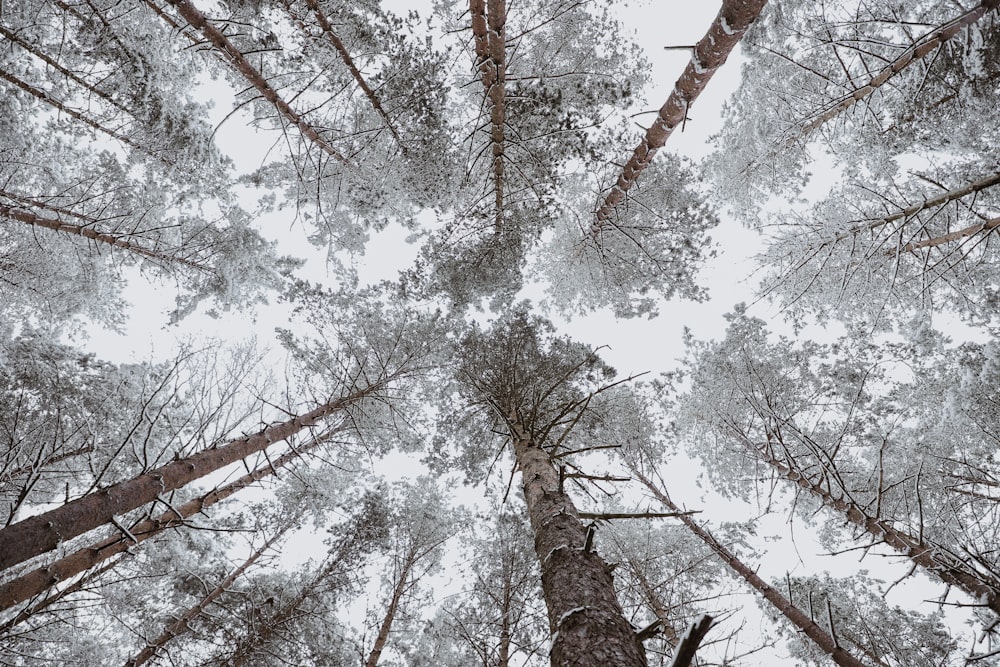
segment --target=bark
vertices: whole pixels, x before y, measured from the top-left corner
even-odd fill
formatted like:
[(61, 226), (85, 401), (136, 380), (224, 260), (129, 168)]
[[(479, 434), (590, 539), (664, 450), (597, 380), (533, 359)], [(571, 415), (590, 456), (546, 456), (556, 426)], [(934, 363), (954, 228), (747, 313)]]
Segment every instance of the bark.
[(663, 491), (640, 472), (633, 470), (634, 476), (649, 489), (650, 493), (665, 506), (674, 512), (679, 512), (678, 516), (688, 529), (700, 539), (730, 568), (756, 590), (796, 627), (811, 639), (840, 667), (865, 667), (865, 664), (839, 646), (833, 636), (821, 627), (783, 595), (757, 575), (755, 571), (745, 564), (734, 554), (725, 547), (708, 531), (695, 522), (688, 513), (684, 513)]
[(862, 232), (873, 230), (896, 221), (911, 217), (925, 210), (932, 209), (1000, 184), (1000, 174), (995, 174), (980, 180), (944, 193), (938, 196), (905, 208), (895, 213), (864, 224), (854, 226), (844, 232), (825, 242), (818, 244), (819, 248), (836, 243)]
[[(660, 630), (663, 634), (668, 644), (675, 648), (678, 644), (680, 639), (670, 619), (669, 613), (654, 588), (640, 568), (630, 558), (626, 558), (626, 564), (639, 585), (647, 604), (656, 616), (660, 624)], [(669, 516), (675, 516), (672, 512)]]
[(365, 667), (377, 667), (382, 652), (387, 642), (400, 602), (409, 583), (409, 575), (412, 568), (417, 559), (416, 553), (412, 551), (406, 555), (398, 580), (395, 584), (390, 602), (382, 621), (372, 649), (365, 663)]
[(67, 106), (61, 101), (51, 96), (44, 91), (35, 87), (4, 70), (0, 70), (0, 78), (65, 114), (81, 122), (91, 128), (115, 139), (137, 150), (169, 164), (162, 156), (156, 155), (143, 146), (122, 134), (104, 126), (97, 121), (82, 113)]
[(302, 118), (277, 92), (260, 73), (220, 30), (211, 24), (204, 15), (188, 0), (165, 0), (193, 27), (200, 31), (205, 37), (256, 90), (269, 102), (274, 105), (278, 112), (299, 129), (301, 133), (326, 153), (342, 164), (350, 166), (350, 161), (321, 137), (316, 129)]
[(56, 591), (52, 591), (42, 599), (35, 603), (24, 607), (14, 616), (0, 626), (0, 636), (5, 635), (12, 629), (34, 615), (43, 611), (53, 604), (69, 596), (82, 590), (85, 586), (116, 566), (124, 556), (106, 562), (100, 567), (90, 571), (70, 585)]
[(112, 556), (126, 551), (130, 546), (161, 534), (166, 529), (183, 526), (186, 520), (258, 481), (276, 473), (278, 469), (297, 459), (304, 453), (319, 446), (326, 440), (321, 436), (283, 455), (226, 485), (151, 518), (140, 521), (129, 527), (129, 531), (135, 542), (120, 532), (65, 556), (48, 565), (23, 574), (0, 585), (0, 611), (30, 599), (56, 584), (80, 573)]
[(405, 150), (400, 136), (388, 114), (383, 107), (380, 100), (374, 91), (369, 85), (356, 65), (342, 41), (335, 32), (327, 17), (320, 7), (318, 0), (306, 0), (306, 3), (314, 13), (320, 27), (348, 69), (376, 112), (380, 115), (396, 142)]
[(375, 383), (320, 406), (309, 412), (269, 427), (251, 436), (234, 440), (221, 446), (211, 448), (87, 495), (50, 511), (29, 518), (0, 530), (0, 571), (56, 548), (64, 542), (112, 521), (114, 517), (139, 508), (186, 484), (268, 448), (271, 444), (284, 440), (324, 418), (357, 403), (387, 384), (392, 376), (384, 376)]
[(322, 568), (306, 583), (300, 589), (296, 595), (286, 602), (275, 612), (268, 616), (261, 615), (257, 621), (258, 625), (251, 628), (250, 633), (239, 642), (235, 651), (225, 664), (231, 667), (242, 667), (249, 664), (260, 646), (271, 641), (280, 630), (300, 615), (300, 609), (305, 602), (318, 591), (322, 583), (336, 571), (344, 566), (347, 559), (360, 555), (355, 551), (359, 534), (363, 531), (363, 523), (355, 521), (351, 539), (345, 539), (335, 551), (331, 550), (330, 554)]
[(647, 663), (644, 649), (630, 623), (625, 619), (616, 595), (610, 568), (596, 552), (584, 550), (587, 532), (571, 500), (559, 485), (559, 474), (549, 454), (531, 440), (516, 418), (510, 420), (516, 464), (522, 475), (522, 484), (529, 517), (535, 538), (535, 550), (541, 566), (543, 595), (546, 603), (552, 637), (551, 663), (552, 667), (645, 667)]
[(595, 239), (601, 234), (604, 225), (611, 217), (613, 210), (624, 201), (628, 190), (634, 186), (640, 174), (651, 162), (656, 151), (662, 147), (675, 129), (685, 121), (688, 110), (703, 90), (716, 71), (724, 64), (729, 54), (738, 43), (764, 7), (766, 0), (724, 0), (720, 11), (706, 35), (694, 47), (691, 61), (685, 69), (667, 100), (659, 111), (657, 117), (623, 168), (616, 182), (596, 212), (594, 222), (591, 226), (591, 233)]
[(886, 254), (890, 256), (894, 256), (908, 252), (913, 252), (921, 248), (939, 246), (969, 236), (983, 232), (988, 232), (1000, 227), (1000, 216), (947, 234), (936, 237), (908, 243), (901, 247), (888, 250)]
[(917, 565), (923, 568), (943, 582), (961, 590), (1000, 616), (1000, 582), (976, 570), (970, 570), (968, 565), (942, 548), (893, 527), (889, 521), (869, 516), (862, 508), (846, 497), (836, 498), (818, 482), (810, 479), (763, 449), (745, 441), (759, 459), (773, 468), (778, 474), (811, 493), (825, 505), (836, 510), (848, 520), (876, 539), (883, 542), (906, 555)]
[(696, 652), (701, 642), (712, 626), (713, 618), (706, 614), (693, 624), (684, 636), (676, 650), (672, 661), (670, 667), (689, 667), (694, 660)]
[(145, 247), (118, 235), (97, 231), (91, 227), (66, 223), (57, 219), (40, 217), (26, 210), (14, 208), (0, 204), (0, 216), (22, 223), (55, 231), (80, 236), (101, 243), (120, 248), (137, 255), (156, 260), (164, 264), (179, 264), (193, 268), (205, 273), (214, 273), (210, 267), (188, 259)]
[(16, 202), (62, 215), (66, 215), (89, 223), (98, 224), (102, 221), (97, 218), (76, 212), (69, 209), (51, 204), (36, 198), (29, 197), (15, 193), (6, 190), (0, 189), (0, 196)]
[(218, 598), (275, 543), (291, 528), (293, 524), (286, 524), (277, 533), (233, 571), (216, 587), (194, 605), (188, 609), (170, 625), (156, 638), (151, 641), (138, 653), (125, 663), (125, 667), (136, 667), (145, 663), (152, 658), (159, 652), (174, 638), (190, 630), (189, 623), (202, 614), (204, 610)]
[(487, 103), (490, 109), (490, 134), (495, 208), (494, 225), (497, 231), (501, 230), (504, 222), (505, 142), (505, 92), (506, 62), (505, 37), (506, 9), (505, 0), (470, 0), (470, 7), (477, 65), (482, 77)]
[(513, 581), (512, 583), (513, 572), (513, 568), (505, 565), (504, 570), (504, 576), (501, 594), (501, 625), (498, 650), (498, 667), (508, 667), (509, 663), (511, 636), (511, 612)]
[(899, 56), (871, 78), (868, 83), (824, 109), (811, 121), (801, 128), (796, 135), (786, 141), (786, 145), (803, 138), (814, 130), (869, 96), (911, 64), (923, 58), (934, 51), (957, 34), (964, 28), (972, 25), (999, 6), (1000, 0), (985, 0), (977, 6), (965, 12), (918, 39)]

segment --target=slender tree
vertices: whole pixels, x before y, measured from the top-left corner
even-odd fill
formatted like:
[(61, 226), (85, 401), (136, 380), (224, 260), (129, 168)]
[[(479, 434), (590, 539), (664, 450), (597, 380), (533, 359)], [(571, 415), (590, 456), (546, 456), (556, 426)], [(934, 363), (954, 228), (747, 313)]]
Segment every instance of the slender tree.
[(597, 210), (589, 232), (598, 239), (603, 228), (611, 218), (613, 210), (624, 201), (627, 193), (636, 183), (640, 174), (651, 162), (656, 151), (663, 147), (672, 132), (684, 122), (690, 107), (715, 73), (725, 62), (729, 54), (756, 19), (766, 4), (766, 0), (724, 0), (722, 7), (709, 30), (693, 49), (691, 61), (684, 71), (667, 100), (658, 112), (656, 119), (622, 169), (621, 173)]

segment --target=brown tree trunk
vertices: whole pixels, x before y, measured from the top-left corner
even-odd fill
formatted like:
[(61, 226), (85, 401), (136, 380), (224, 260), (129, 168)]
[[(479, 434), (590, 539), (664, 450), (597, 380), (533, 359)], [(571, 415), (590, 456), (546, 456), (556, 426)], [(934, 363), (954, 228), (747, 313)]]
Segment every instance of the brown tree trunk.
[[(865, 664), (840, 647), (834, 638), (779, 592), (767, 583), (695, 521), (690, 514), (682, 513), (677, 515), (688, 529), (700, 539), (736, 573), (756, 590), (796, 627), (809, 637), (841, 667), (866, 667)], [(639, 472), (633, 469), (634, 476), (647, 487), (653, 496), (672, 511), (683, 512), (660, 488)]]
[(374, 91), (369, 85), (356, 65), (342, 41), (335, 32), (327, 17), (320, 7), (318, 0), (305, 0), (307, 5), (314, 13), (321, 29), (335, 49), (376, 112), (380, 115), (396, 142), (405, 150), (401, 138), (388, 114), (383, 107), (380, 100)]
[(988, 232), (1000, 227), (1000, 217), (999, 217), (936, 237), (908, 243), (901, 247), (891, 249), (886, 251), (886, 255), (893, 256), (909, 252), (911, 253), (921, 248), (939, 246), (966, 237), (983, 232)]
[(409, 574), (417, 558), (415, 552), (406, 554), (400, 574), (395, 584), (389, 604), (381, 624), (372, 649), (365, 663), (365, 667), (377, 667), (382, 652), (387, 642), (402, 597), (409, 583)]
[(896, 213), (862, 224), (855, 226), (827, 241), (818, 244), (814, 247), (820, 248), (839, 242), (860, 233), (872, 230), (899, 220), (903, 220), (926, 210), (932, 209), (1000, 184), (1000, 173), (998, 173), (944, 193), (936, 197), (927, 199), (920, 203), (905, 208)]
[(268, 101), (273, 104), (280, 114), (298, 128), (300, 132), (322, 150), (342, 164), (350, 166), (351, 162), (320, 136), (317, 130), (308, 123), (288, 104), (221, 31), (211, 24), (201, 12), (188, 0), (165, 0), (193, 27), (199, 30), (211, 44), (219, 50), (239, 73)]
[(277, 541), (291, 528), (293, 524), (286, 524), (271, 538), (262, 546), (251, 554), (241, 565), (234, 570), (215, 588), (181, 615), (156, 638), (151, 641), (138, 653), (125, 663), (125, 667), (138, 667), (152, 658), (165, 647), (168, 642), (189, 630), (189, 623), (202, 614), (204, 610), (218, 598)]
[(923, 58), (934, 51), (965, 28), (973, 24), (1000, 5), (1000, 0), (985, 0), (977, 6), (967, 11), (918, 39), (898, 57), (871, 78), (868, 83), (821, 111), (815, 118), (800, 129), (795, 136), (786, 141), (786, 144), (799, 140), (838, 115), (869, 96), (888, 81), (911, 64)]
[(21, 609), (18, 613), (0, 626), (0, 636), (4, 635), (12, 629), (32, 616), (43, 611), (53, 604), (81, 590), (89, 583), (115, 567), (125, 557), (120, 557), (109, 561), (100, 567), (90, 571), (78, 579), (72, 584), (56, 591), (51, 591), (42, 599)]
[(490, 112), (490, 134), (495, 208), (494, 225), (497, 232), (503, 228), (503, 215), (505, 176), (505, 86), (506, 66), (505, 35), (506, 11), (505, 0), (469, 0), (477, 64), (481, 75)]
[(0, 530), (0, 571), (6, 569), (56, 548), (64, 542), (112, 521), (115, 517), (154, 501), (162, 495), (267, 448), (316, 423), (320, 420), (361, 400), (384, 386), (392, 377), (384, 377), (374, 384), (332, 401), (304, 414), (267, 428), (254, 435), (238, 439), (173, 462), (101, 490), (93, 492), (53, 510), (31, 517)]
[(895, 528), (886, 520), (871, 517), (855, 503), (845, 498), (836, 498), (819, 483), (794, 470), (768, 452), (744, 439), (744, 444), (754, 452), (759, 459), (770, 466), (780, 475), (813, 494), (825, 505), (836, 510), (849, 521), (862, 529), (877, 540), (881, 541), (907, 555), (912, 561), (943, 582), (956, 587), (968, 594), (975, 600), (1000, 615), (1000, 581), (970, 568), (960, 559), (943, 549)]
[(14, 208), (0, 204), (0, 216), (34, 226), (83, 237), (101, 243), (124, 249), (134, 254), (159, 261), (164, 264), (181, 264), (206, 273), (214, 273), (211, 268), (200, 263), (176, 256), (150, 249), (115, 235), (104, 232), (100, 232), (88, 226), (76, 225), (63, 222), (57, 219), (40, 217), (26, 210)]
[(656, 151), (663, 146), (674, 130), (684, 122), (689, 108), (703, 90), (716, 71), (724, 64), (728, 56), (766, 4), (766, 0), (724, 0), (720, 11), (706, 35), (695, 46), (691, 60), (676, 83), (674, 89), (658, 113), (657, 117), (623, 168), (616, 182), (596, 212), (595, 220), (591, 226), (591, 234), (597, 239), (616, 206), (623, 202), (629, 189), (634, 186), (640, 174), (651, 162)]
[[(23, 574), (0, 585), (0, 611), (30, 599), (62, 581), (78, 574), (116, 554), (126, 551), (133, 543), (130, 538), (119, 532), (107, 538), (82, 548), (59, 559), (48, 565)], [(130, 534), (137, 544), (157, 535), (166, 529), (184, 525), (185, 520), (220, 502), (252, 484), (273, 474), (279, 469), (297, 459), (304, 453), (317, 447), (326, 440), (322, 435), (226, 485), (151, 518), (142, 520), (129, 527)]]
[(501, 625), (498, 652), (498, 667), (508, 667), (509, 663), (511, 636), (511, 605), (513, 569), (506, 564), (504, 566), (504, 577), (501, 594)]
[(517, 468), (521, 471), (524, 495), (535, 540), (535, 549), (541, 566), (543, 595), (547, 606), (552, 638), (551, 663), (553, 667), (645, 667), (647, 663), (645, 651), (633, 628), (625, 618), (617, 600), (610, 568), (596, 552), (586, 549), (587, 530), (579, 519), (573, 503), (561, 487), (558, 473), (548, 453), (526, 436), (515, 415), (510, 421), (513, 425), (513, 445)]

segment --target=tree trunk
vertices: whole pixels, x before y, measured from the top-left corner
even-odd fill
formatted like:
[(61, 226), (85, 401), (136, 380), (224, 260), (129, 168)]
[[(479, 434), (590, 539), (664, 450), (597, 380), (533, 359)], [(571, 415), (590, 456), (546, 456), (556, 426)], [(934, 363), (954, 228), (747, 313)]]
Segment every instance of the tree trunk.
[(660, 109), (657, 117), (623, 168), (616, 182), (595, 214), (595, 220), (591, 227), (591, 233), (595, 239), (600, 235), (604, 225), (610, 218), (615, 207), (623, 202), (627, 192), (636, 182), (640, 174), (651, 162), (656, 151), (663, 146), (674, 130), (685, 121), (689, 107), (698, 97), (714, 74), (725, 62), (729, 54), (758, 16), (767, 0), (724, 0), (720, 11), (706, 35), (696, 45), (691, 59), (664, 105)]
[(849, 238), (860, 233), (866, 232), (888, 224), (914, 216), (922, 211), (932, 209), (1000, 184), (1000, 172), (975, 182), (949, 191), (942, 194), (906, 208), (896, 213), (862, 224), (854, 226), (831, 239), (818, 244), (814, 247), (821, 248)]
[(549, 454), (539, 447), (526, 435), (515, 416), (510, 422), (514, 425), (512, 435), (516, 464), (522, 475), (522, 483), (530, 521), (535, 537), (535, 550), (541, 566), (543, 592), (548, 612), (552, 640), (551, 663), (552, 667), (645, 667), (647, 663), (644, 649), (633, 628), (625, 618), (617, 600), (610, 568), (595, 551), (585, 550), (587, 530), (579, 519), (573, 503), (561, 487), (558, 474)]
[(904, 246), (886, 251), (886, 255), (895, 256), (904, 253), (911, 253), (921, 248), (939, 246), (966, 237), (983, 232), (989, 232), (1000, 227), (1000, 217), (999, 217), (936, 237), (907, 243)]
[(9, 219), (31, 225), (78, 236), (123, 249), (140, 256), (156, 260), (164, 264), (181, 264), (206, 273), (213, 273), (212, 269), (197, 262), (148, 248), (112, 234), (98, 231), (90, 227), (66, 223), (57, 219), (40, 217), (26, 210), (13, 208), (0, 204), (0, 215)]
[(882, 541), (906, 555), (914, 562), (945, 583), (956, 587), (968, 594), (980, 604), (988, 607), (1000, 616), (1000, 582), (976, 570), (972, 570), (960, 559), (936, 545), (930, 544), (893, 527), (888, 521), (871, 517), (855, 503), (845, 498), (836, 498), (820, 485), (776, 458), (768, 452), (744, 439), (744, 444), (750, 448), (760, 460), (772, 467), (778, 474), (811, 493), (826, 505), (836, 510), (849, 521), (862, 529), (877, 540)]
[(830, 105), (819, 113), (815, 118), (800, 129), (796, 134), (785, 142), (785, 146), (804, 137), (814, 130), (869, 96), (888, 81), (911, 64), (923, 58), (934, 51), (965, 28), (973, 24), (1000, 5), (1000, 0), (985, 0), (977, 6), (967, 11), (918, 39), (898, 57), (873, 76), (866, 85), (856, 89), (853, 93)]
[(150, 642), (137, 654), (125, 663), (125, 667), (138, 667), (152, 658), (165, 647), (168, 642), (189, 630), (189, 623), (202, 614), (204, 610), (218, 598), (277, 541), (291, 528), (293, 524), (285, 524), (278, 532), (239, 566), (228, 575), (219, 585), (186, 611), (164, 630), (162, 634)]
[(394, 587), (390, 602), (381, 624), (372, 649), (365, 663), (365, 667), (377, 667), (382, 652), (387, 642), (400, 602), (408, 584), (409, 574), (417, 558), (414, 553), (408, 553), (404, 560), (400, 575)]
[(505, 82), (506, 68), (505, 35), (506, 11), (505, 0), (470, 0), (470, 6), (477, 64), (480, 71), (490, 112), (490, 134), (495, 208), (494, 225), (497, 232), (503, 228), (503, 215), (505, 174)]
[(342, 164), (350, 166), (351, 162), (320, 136), (317, 130), (308, 123), (281, 98), (276, 91), (221, 31), (208, 22), (205, 16), (188, 0), (165, 0), (193, 27), (199, 30), (211, 44), (217, 48), (240, 74), (268, 101), (273, 104), (280, 114), (298, 128), (301, 133), (326, 153)]
[[(49, 587), (78, 574), (116, 554), (124, 552), (134, 543), (125, 535), (117, 533), (110, 537), (82, 548), (57, 560), (50, 564), (21, 575), (0, 585), (0, 610), (7, 609), (45, 591)], [(145, 519), (134, 524), (128, 530), (136, 542), (140, 543), (159, 534), (166, 529), (183, 525), (186, 519), (199, 513), (258, 481), (276, 473), (278, 469), (297, 459), (304, 453), (319, 446), (326, 440), (321, 436), (300, 447), (283, 455), (230, 483), (163, 513), (154, 518)]]
[(336, 33), (320, 6), (318, 0), (306, 0), (306, 3), (314, 13), (321, 29), (335, 49), (376, 112), (380, 115), (396, 142), (405, 150), (401, 139), (392, 121), (383, 107), (380, 100), (374, 91), (369, 85), (356, 65), (345, 46)]
[(809, 637), (841, 667), (867, 667), (862, 662), (840, 647), (834, 637), (823, 629), (790, 601), (768, 584), (702, 527), (689, 514), (684, 512), (659, 488), (637, 470), (632, 470), (634, 474), (664, 506), (675, 512), (688, 529), (699, 538), (735, 572), (756, 590), (796, 627)]
[(257, 434), (202, 451), (190, 457), (177, 460), (128, 480), (88, 494), (53, 510), (26, 519), (0, 530), (0, 571), (56, 548), (62, 543), (112, 521), (115, 516), (137, 509), (167, 493), (269, 447), (314, 424), (320, 420), (359, 401), (384, 386), (392, 378), (384, 377), (376, 383), (330, 402), (292, 419), (264, 429)]

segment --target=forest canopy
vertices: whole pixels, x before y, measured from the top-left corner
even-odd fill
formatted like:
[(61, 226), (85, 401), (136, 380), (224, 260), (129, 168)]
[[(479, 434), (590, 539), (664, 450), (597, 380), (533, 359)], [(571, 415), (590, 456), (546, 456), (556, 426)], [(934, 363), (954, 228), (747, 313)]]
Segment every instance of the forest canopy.
[[(678, 6), (603, 0), (391, 2), (323, 0), (2, 0), (0, 25), (0, 665), (244, 665), (561, 667), (795, 664), (885, 667), (1000, 664), (1000, 265), (999, 2), (725, 0), (681, 43), (644, 43), (624, 15), (693, 25)], [(698, 305), (726, 313), (715, 336), (699, 336)], [(627, 350), (649, 367), (615, 368), (610, 347)], [(663, 71), (660, 49), (680, 58), (677, 72)]]

